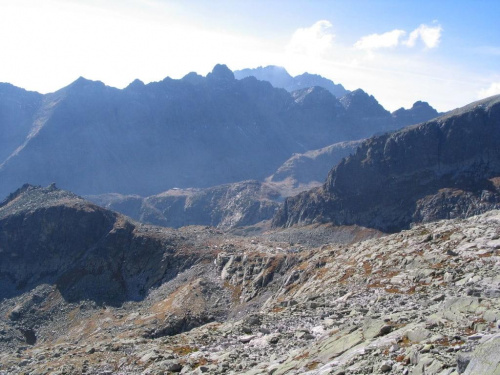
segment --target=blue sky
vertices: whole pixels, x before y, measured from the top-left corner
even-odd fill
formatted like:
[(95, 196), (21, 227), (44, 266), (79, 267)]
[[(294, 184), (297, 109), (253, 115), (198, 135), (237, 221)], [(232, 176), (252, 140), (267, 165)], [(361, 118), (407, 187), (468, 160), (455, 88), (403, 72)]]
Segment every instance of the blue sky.
[(305, 72), (320, 74), (350, 89), (361, 88), (373, 95), (389, 110), (410, 106), (417, 100), (425, 100), (442, 112), (500, 92), (500, 28), (498, 21), (500, 2), (491, 0), (461, 1), (411, 1), (407, 0), (335, 1), (318, 0), (298, 1), (233, 1), (99, 0), (0, 0), (0, 81), (43, 93), (54, 91), (82, 76), (121, 88), (137, 78), (147, 82), (160, 80), (168, 76), (178, 79), (192, 70), (205, 75), (218, 63), (226, 63), (232, 70), (269, 65), (282, 65), (294, 76)]

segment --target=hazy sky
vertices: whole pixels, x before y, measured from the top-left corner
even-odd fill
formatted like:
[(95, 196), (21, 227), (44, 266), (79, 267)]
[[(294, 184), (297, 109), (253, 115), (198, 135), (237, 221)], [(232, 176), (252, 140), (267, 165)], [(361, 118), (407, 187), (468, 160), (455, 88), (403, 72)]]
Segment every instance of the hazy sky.
[(293, 76), (305, 72), (320, 74), (350, 89), (361, 88), (373, 95), (389, 110), (410, 106), (417, 100), (425, 100), (442, 112), (500, 92), (500, 0), (411, 1), (407, 0), (302, 0), (223, 1), (211, 0), (0, 0), (0, 81), (43, 93), (51, 92), (69, 84), (80, 76), (122, 89), (137, 77), (147, 83), (168, 77), (179, 78), (192, 71), (205, 75), (218, 63), (223, 63), (233, 70), (270, 65), (284, 66)]

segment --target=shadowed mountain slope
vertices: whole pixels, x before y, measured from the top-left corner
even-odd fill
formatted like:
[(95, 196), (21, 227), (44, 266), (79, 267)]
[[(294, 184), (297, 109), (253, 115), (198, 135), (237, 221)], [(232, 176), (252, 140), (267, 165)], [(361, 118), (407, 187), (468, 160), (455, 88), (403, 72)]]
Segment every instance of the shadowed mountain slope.
[(55, 284), (66, 301), (92, 300), (100, 303), (119, 304), (125, 301), (142, 299), (150, 288), (168, 280), (186, 268), (203, 259), (204, 255), (197, 252), (186, 237), (167, 229), (155, 230), (136, 225), (123, 216), (96, 206), (70, 193), (51, 186), (44, 188), (25, 185), (0, 204), (0, 298), (10, 298), (28, 291), (42, 284)]

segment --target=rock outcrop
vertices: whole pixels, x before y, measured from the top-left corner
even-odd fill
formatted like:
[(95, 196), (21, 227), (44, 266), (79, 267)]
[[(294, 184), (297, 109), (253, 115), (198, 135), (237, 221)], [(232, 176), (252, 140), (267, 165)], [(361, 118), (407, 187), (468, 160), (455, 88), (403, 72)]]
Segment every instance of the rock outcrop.
[(391, 133), (371, 138), (362, 143), (355, 154), (343, 160), (330, 171), (326, 182), (323, 186), (287, 199), (273, 221), (274, 226), (288, 226), (299, 223), (330, 222), (337, 225), (350, 225), (355, 224), (388, 232), (398, 231), (409, 227), (412, 223), (443, 218), (464, 217), (500, 207), (500, 187), (498, 183), (500, 174), (500, 96), (496, 96), (469, 105), (431, 121)]

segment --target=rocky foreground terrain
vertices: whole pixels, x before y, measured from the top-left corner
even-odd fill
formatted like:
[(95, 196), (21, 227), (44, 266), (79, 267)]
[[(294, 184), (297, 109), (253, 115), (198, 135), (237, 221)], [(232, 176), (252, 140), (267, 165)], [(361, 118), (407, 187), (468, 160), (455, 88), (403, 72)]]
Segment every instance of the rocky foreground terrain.
[[(423, 224), (390, 236), (360, 227), (344, 228), (341, 237), (333, 234), (338, 228), (322, 225), (274, 230), (258, 236), (230, 234), (208, 227), (188, 227), (177, 230), (143, 225), (89, 203), (72, 194), (56, 189), (25, 186), (0, 205), (0, 280), (2, 286), (0, 308), (0, 374), (164, 374), (187, 373), (228, 374), (469, 374), (500, 374), (500, 211), (491, 211), (474, 217)], [(296, 234), (300, 231), (318, 234), (314, 240)]]

